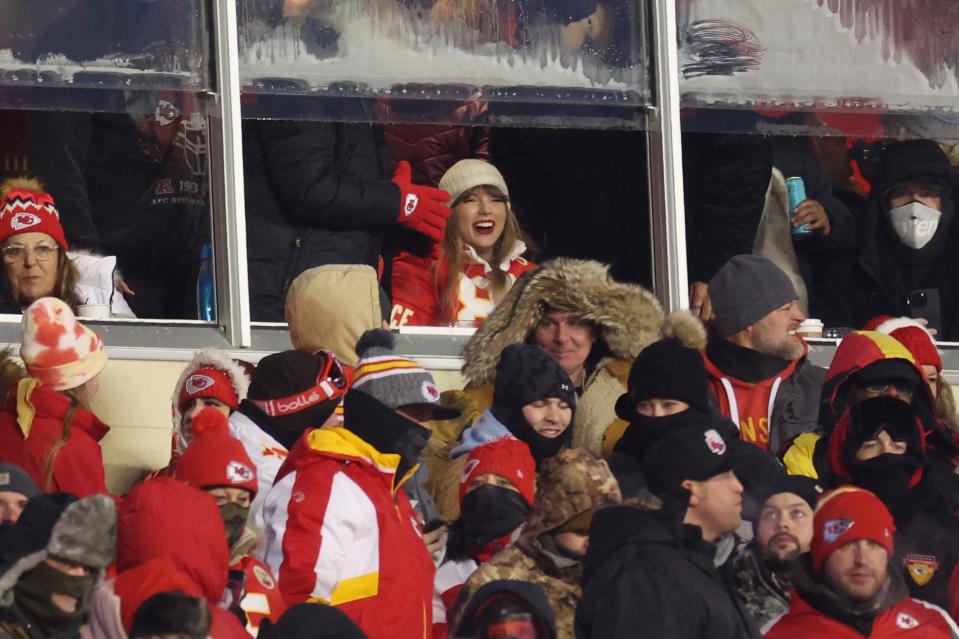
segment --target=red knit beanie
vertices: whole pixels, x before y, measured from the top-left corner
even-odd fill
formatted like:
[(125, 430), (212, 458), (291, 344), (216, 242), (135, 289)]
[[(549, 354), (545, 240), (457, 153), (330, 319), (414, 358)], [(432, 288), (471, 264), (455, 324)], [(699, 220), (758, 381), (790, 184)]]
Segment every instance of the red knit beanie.
[(847, 543), (864, 539), (872, 541), (886, 548), (890, 557), (894, 554), (893, 535), (896, 529), (893, 518), (884, 504), (872, 492), (852, 486), (846, 485), (825, 493), (819, 498), (814, 517), (814, 532), (810, 548), (814, 574), (818, 575), (829, 556), (836, 550)]
[(532, 508), (535, 498), (535, 462), (527, 445), (511, 436), (476, 447), (469, 454), (461, 477), (460, 490), (461, 503), (473, 478), (486, 474), (495, 474), (509, 481)]
[(942, 372), (943, 364), (933, 338), (922, 324), (912, 318), (900, 317), (898, 318), (888, 318), (877, 326), (875, 330), (891, 335), (911, 352), (919, 366), (927, 365), (934, 366), (938, 372)]
[(218, 400), (229, 407), (233, 411), (239, 406), (239, 395), (233, 385), (233, 381), (227, 373), (219, 369), (211, 367), (203, 367), (192, 372), (184, 381), (179, 393), (178, 406), (181, 413), (189, 401), (197, 398), (212, 399)]
[(176, 465), (175, 478), (200, 489), (221, 486), (251, 490), (251, 498), (256, 495), (258, 488), (256, 469), (240, 441), (230, 435), (227, 419), (218, 409), (208, 407), (199, 412), (193, 422), (194, 440), (186, 449)]
[(64, 252), (68, 246), (58, 212), (53, 199), (48, 193), (44, 192), (39, 181), (27, 178), (16, 178), (6, 181), (1, 190), (5, 192), (0, 207), (0, 243), (17, 234), (39, 232), (51, 236)]

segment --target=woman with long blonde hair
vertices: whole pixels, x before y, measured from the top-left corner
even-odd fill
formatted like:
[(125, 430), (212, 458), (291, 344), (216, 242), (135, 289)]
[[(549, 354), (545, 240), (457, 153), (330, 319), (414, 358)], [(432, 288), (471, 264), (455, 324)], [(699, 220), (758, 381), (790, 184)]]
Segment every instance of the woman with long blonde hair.
[(450, 193), (452, 214), (447, 224), (443, 241), (425, 257), (402, 251), (393, 262), (391, 326), (418, 325), (451, 325), (472, 326), (480, 323), (503, 297), (521, 274), (536, 265), (523, 257), (529, 250), (528, 242), (511, 207), (506, 183), (499, 171), (489, 162), (469, 159), (457, 162), (442, 177), (438, 187)]
[(9, 391), (4, 410), (0, 414), (0, 461), (15, 463), (25, 469), (44, 492), (68, 492), (80, 498), (107, 492), (99, 442), (110, 429), (90, 409), (90, 402), (99, 388), (99, 375), (108, 361), (102, 341), (96, 333), (78, 322), (67, 304), (58, 298), (47, 297), (36, 300), (23, 313), (20, 355), (27, 373)]

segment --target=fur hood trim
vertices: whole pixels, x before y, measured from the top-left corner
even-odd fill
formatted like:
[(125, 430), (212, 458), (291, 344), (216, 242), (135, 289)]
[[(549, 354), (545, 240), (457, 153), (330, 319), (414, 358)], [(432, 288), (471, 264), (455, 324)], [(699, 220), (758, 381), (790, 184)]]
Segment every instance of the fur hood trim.
[(697, 350), (705, 350), (707, 343), (707, 332), (702, 322), (687, 310), (678, 310), (670, 313), (666, 318), (662, 333), (662, 338), (677, 338), (685, 347)]
[(889, 334), (901, 328), (912, 327), (918, 328), (927, 334), (934, 343), (935, 339), (930, 333), (926, 326), (913, 318), (905, 317), (897, 317), (884, 321), (874, 329), (878, 332)]
[(662, 306), (651, 292), (638, 285), (617, 282), (609, 275), (608, 266), (592, 261), (557, 257), (525, 273), (517, 281), (503, 300), (486, 319), (465, 347), (463, 374), (474, 384), (492, 383), (496, 365), (505, 346), (525, 341), (542, 318), (546, 306), (573, 312), (581, 319), (595, 324), (599, 329), (599, 337), (607, 346), (612, 358), (632, 360), (646, 346), (660, 338), (664, 316)]
[(205, 349), (196, 352), (193, 358), (181, 374), (176, 384), (172, 398), (173, 429), (182, 446), (185, 447), (185, 442), (181, 428), (182, 415), (178, 405), (180, 391), (187, 378), (198, 369), (208, 367), (223, 371), (228, 375), (240, 401), (246, 399), (250, 383), (250, 379), (243, 367), (232, 359), (227, 353), (213, 349)]

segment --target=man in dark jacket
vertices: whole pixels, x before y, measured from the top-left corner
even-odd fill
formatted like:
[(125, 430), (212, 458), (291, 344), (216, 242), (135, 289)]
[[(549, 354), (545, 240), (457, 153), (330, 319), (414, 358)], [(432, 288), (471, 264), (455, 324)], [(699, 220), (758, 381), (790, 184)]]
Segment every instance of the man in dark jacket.
[(669, 434), (652, 447), (642, 462), (650, 489), (664, 500), (662, 509), (651, 513), (630, 507), (613, 507), (595, 513), (583, 577), (584, 592), (576, 611), (576, 638), (626, 639), (639, 636), (645, 639), (735, 639), (759, 636), (757, 631), (716, 567), (717, 541), (737, 529), (741, 522), (742, 487), (732, 469), (734, 462), (727, 443), (715, 429), (683, 429)]
[(774, 621), (764, 630), (766, 639), (809, 639), (825, 637), (840, 639), (919, 637), (930, 639), (955, 639), (959, 634), (956, 625), (942, 609), (910, 597), (898, 571), (890, 568), (894, 549), (893, 536), (895, 526), (891, 515), (874, 494), (851, 486), (845, 486), (823, 495), (819, 500), (814, 520), (814, 532), (809, 555), (803, 558), (792, 574), (795, 587), (789, 612)]
[(737, 593), (758, 628), (789, 610), (790, 571), (795, 558), (808, 551), (813, 532), (813, 510), (822, 489), (814, 479), (798, 476), (784, 476), (770, 488), (761, 508), (755, 527), (755, 538), (735, 555), (729, 566)]
[(807, 361), (808, 346), (793, 332), (805, 318), (797, 305), (797, 295), (791, 282), (780, 268), (766, 258), (750, 255), (738, 255), (727, 262), (709, 282), (709, 292), (716, 317), (712, 336), (703, 355), (712, 391), (721, 412), (737, 424), (742, 439), (777, 454), (797, 435), (817, 429), (818, 401), (825, 371)]
[(941, 339), (952, 340), (959, 338), (959, 296), (956, 292), (955, 280), (959, 274), (959, 225), (954, 223), (956, 201), (959, 196), (959, 176), (937, 144), (930, 140), (915, 140), (892, 144), (884, 149), (877, 170), (865, 216), (860, 222), (860, 250), (858, 255), (836, 265), (824, 281), (822, 318), (828, 326), (860, 326), (876, 315), (907, 316), (926, 319)]
[(252, 319), (260, 321), (284, 321), (284, 303), (288, 286), (303, 270), (327, 264), (367, 264), (377, 269), (386, 230), (397, 224), (439, 242), (451, 211), (446, 205), (449, 194), (437, 188), (413, 185), (409, 163), (401, 162), (392, 178), (387, 175), (386, 147), (381, 128), (370, 124), (248, 120), (243, 123), (244, 164), (247, 211), (249, 274)]

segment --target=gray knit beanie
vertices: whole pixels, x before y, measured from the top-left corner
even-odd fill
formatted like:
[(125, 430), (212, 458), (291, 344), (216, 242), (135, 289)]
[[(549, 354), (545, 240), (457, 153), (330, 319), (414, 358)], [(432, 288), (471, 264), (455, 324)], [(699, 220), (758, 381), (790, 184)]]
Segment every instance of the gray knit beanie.
[(23, 495), (29, 499), (40, 493), (36, 484), (30, 476), (21, 468), (15, 464), (7, 463), (0, 463), (0, 492), (11, 492)]
[(773, 311), (798, 298), (792, 282), (780, 268), (764, 257), (752, 255), (737, 255), (732, 258), (713, 276), (708, 285), (708, 291), (716, 318), (714, 328), (719, 337), (728, 337), (754, 324)]

